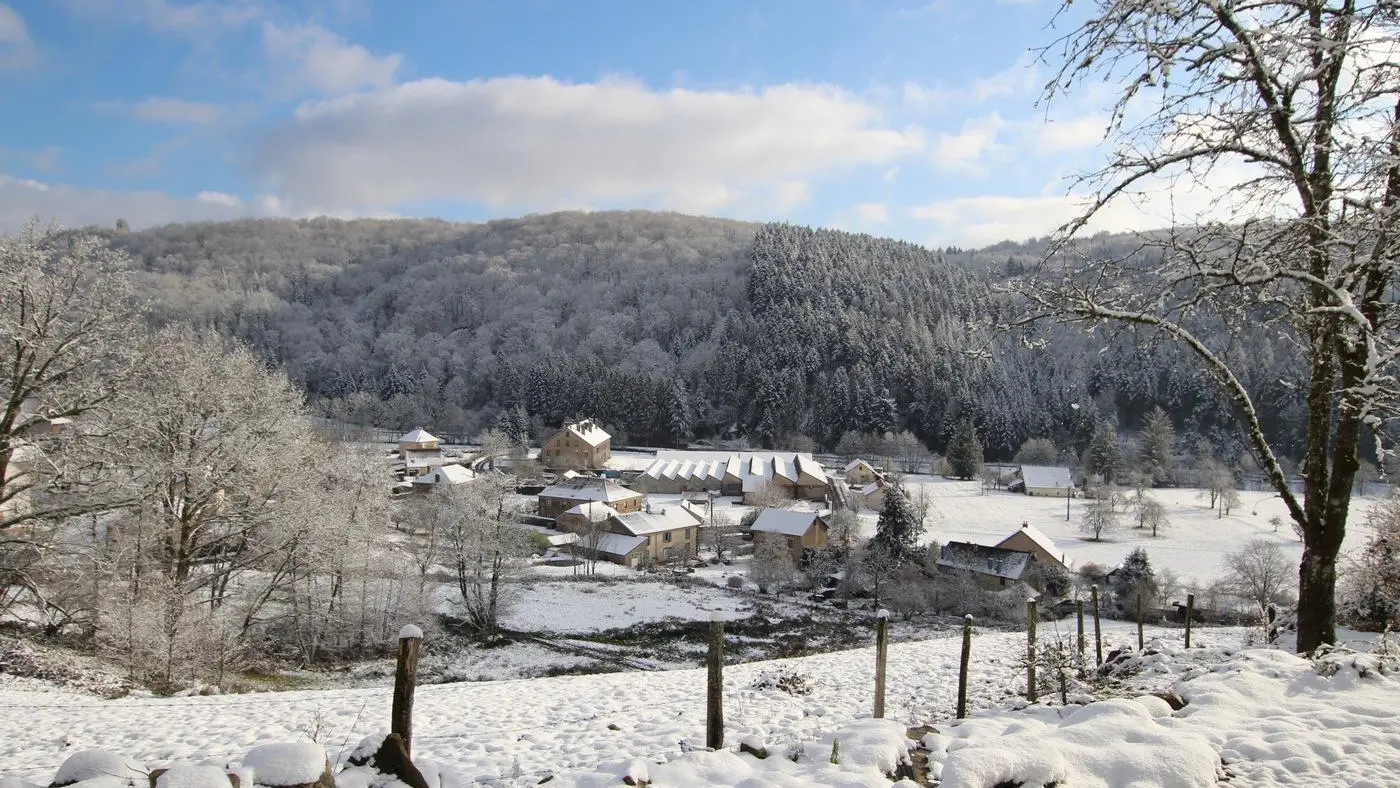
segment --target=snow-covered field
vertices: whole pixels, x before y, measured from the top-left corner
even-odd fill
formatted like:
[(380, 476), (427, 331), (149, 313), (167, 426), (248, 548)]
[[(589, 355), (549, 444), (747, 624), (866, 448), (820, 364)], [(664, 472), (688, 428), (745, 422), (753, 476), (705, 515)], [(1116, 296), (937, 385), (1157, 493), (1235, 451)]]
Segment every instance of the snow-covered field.
[(683, 587), (666, 583), (620, 580), (599, 582), (534, 582), (527, 585), (503, 621), (503, 626), (520, 631), (545, 631), (563, 634), (579, 634), (671, 619), (690, 621), (706, 621), (713, 614), (725, 620), (747, 617), (754, 609), (753, 598), (731, 593), (717, 587), (689, 585)]
[[(1172, 630), (1149, 630), (1162, 640), (1129, 662), (1140, 672), (1110, 693), (1133, 699), (1150, 689), (1174, 689), (1189, 705), (1175, 713), (1157, 699), (1106, 701), (1083, 707), (1040, 704), (1029, 707), (1012, 695), (1025, 689), (1016, 659), (1024, 645), (1023, 633), (979, 633), (974, 642), (971, 720), (952, 725), (959, 639), (947, 638), (891, 645), (887, 716), (899, 726), (851, 722), (869, 716), (874, 673), (872, 648), (725, 668), (726, 742), (732, 746), (749, 736), (776, 755), (765, 762), (731, 752), (683, 753), (703, 743), (705, 677), (703, 670), (614, 674), (419, 687), (414, 722), (414, 758), (441, 766), (444, 788), (466, 784), (531, 785), (552, 774), (556, 785), (615, 785), (626, 770), (647, 772), (656, 785), (754, 785), (880, 785), (902, 726), (933, 724), (937, 732), (924, 738), (935, 773), (941, 770), (945, 788), (989, 788), (1004, 780), (1040, 779), (1078, 788), (1204, 788), (1226, 773), (1232, 786), (1343, 786), (1375, 788), (1400, 784), (1400, 687), (1390, 666), (1371, 656), (1334, 658), (1322, 667), (1279, 652), (1240, 651), (1241, 630), (1200, 630), (1197, 647), (1184, 654)], [(250, 748), (271, 742), (314, 739), (339, 761), (363, 736), (386, 727), (391, 697), (387, 688), (229, 696), (97, 700), (89, 696), (0, 682), (0, 707), (8, 724), (0, 745), (0, 776), (46, 784), (67, 755), (90, 747), (111, 750), (153, 767), (185, 759), (235, 765)], [(755, 680), (776, 670), (799, 673), (812, 691), (805, 696), (754, 686)], [(842, 738), (842, 764), (830, 765), (831, 738)], [(1128, 642), (1131, 629), (1110, 629), (1109, 642)]]
[[(1033, 497), (1001, 491), (982, 491), (980, 483), (951, 481), (923, 475), (905, 477), (912, 495), (924, 490), (931, 505), (925, 541), (965, 541), (993, 545), (1027, 522), (1053, 539), (1059, 549), (1067, 553), (1077, 567), (1091, 561), (1112, 568), (1134, 547), (1145, 547), (1155, 567), (1173, 569), (1185, 578), (1207, 583), (1223, 575), (1222, 557), (1256, 538), (1276, 543), (1294, 561), (1301, 557), (1301, 544), (1290, 529), (1282, 501), (1269, 493), (1240, 492), (1240, 505), (1222, 519), (1208, 507), (1202, 491), (1193, 489), (1156, 489), (1150, 493), (1167, 507), (1169, 525), (1155, 538), (1148, 532), (1131, 528), (1125, 515), (1123, 526), (1099, 542), (1090, 541), (1078, 530), (1085, 499), (1071, 500), (1068, 522), (1064, 498)], [(1371, 531), (1365, 526), (1366, 512), (1379, 498), (1354, 498), (1344, 550), (1359, 548)], [(873, 533), (878, 513), (866, 512), (861, 515), (868, 533)], [(1269, 521), (1275, 514), (1285, 518), (1285, 523), (1276, 533)]]

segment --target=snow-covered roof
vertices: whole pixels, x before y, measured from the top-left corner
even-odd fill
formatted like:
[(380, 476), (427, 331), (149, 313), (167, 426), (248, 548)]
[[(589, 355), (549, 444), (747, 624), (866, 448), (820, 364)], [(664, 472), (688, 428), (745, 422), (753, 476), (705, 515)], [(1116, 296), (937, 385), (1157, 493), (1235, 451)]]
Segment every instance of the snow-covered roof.
[(1059, 549), (1053, 541), (1042, 532), (1027, 523), (1023, 523), (1020, 529), (1004, 539), (996, 546), (1000, 547), (1018, 534), (1024, 534), (1038, 546), (1061, 563), (1068, 566), (1069, 562), (1067, 555)]
[(616, 510), (604, 503), (597, 501), (589, 501), (577, 505), (567, 510), (564, 514), (585, 518), (587, 522), (594, 523), (602, 522), (618, 514)]
[(474, 477), (471, 471), (463, 466), (454, 464), (441, 466), (428, 473), (413, 479), (414, 484), (430, 485), (443, 484), (454, 485), (461, 484), (471, 481)]
[(579, 438), (589, 445), (595, 447), (610, 439), (610, 434), (605, 431), (592, 420), (585, 420), (564, 426), (564, 430)]
[(646, 536), (634, 536), (612, 533), (600, 534), (597, 540), (597, 549), (599, 553), (624, 557), (646, 543)]
[(662, 506), (650, 505), (646, 511), (615, 515), (614, 520), (634, 535), (643, 535), (668, 531), (696, 526), (703, 521), (703, 516), (689, 505), (682, 502), (675, 502)]
[(406, 450), (403, 454), (403, 460), (408, 468), (435, 467), (445, 465), (447, 457), (439, 450), (433, 449), (431, 450)]
[(1033, 556), (1029, 553), (965, 542), (950, 542), (942, 546), (937, 562), (938, 566), (964, 570), (1018, 581), (1028, 568)]
[(1062, 467), (1023, 465), (1020, 468), (1020, 475), (1027, 487), (1036, 488), (1067, 488), (1073, 485), (1070, 469)]
[(398, 441), (400, 443), (418, 443), (439, 442), (440, 439), (420, 427), (412, 431), (401, 436)]
[(803, 536), (818, 517), (817, 513), (809, 511), (800, 511), (772, 508), (762, 510), (751, 526), (751, 531), (765, 533), (773, 533), (788, 536)]
[(862, 466), (872, 471), (873, 473), (874, 469), (867, 461), (858, 458), (847, 463), (843, 468), (843, 472), (848, 473)]
[(539, 493), (540, 497), (558, 498), (567, 500), (612, 502), (641, 497), (641, 493), (628, 489), (613, 481), (588, 477), (582, 477), (550, 486)]
[(887, 484), (883, 479), (877, 479), (876, 480), (865, 485), (859, 488), (858, 492), (863, 495), (870, 495), (884, 488)]

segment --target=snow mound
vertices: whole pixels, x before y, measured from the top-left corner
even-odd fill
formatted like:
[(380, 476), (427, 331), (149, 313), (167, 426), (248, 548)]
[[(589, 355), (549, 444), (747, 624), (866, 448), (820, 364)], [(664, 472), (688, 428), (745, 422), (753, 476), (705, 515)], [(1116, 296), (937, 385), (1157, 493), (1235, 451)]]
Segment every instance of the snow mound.
[(310, 741), (303, 742), (266, 744), (253, 748), (244, 756), (243, 765), (251, 771), (255, 782), (260, 785), (271, 786), (290, 786), (315, 783), (327, 769), (327, 753), (320, 745)]
[[(941, 788), (988, 788), (1003, 784), (1046, 785), (1057, 784), (1088, 788), (1210, 788), (1218, 783), (1218, 758), (1207, 739), (1184, 728), (1169, 717), (1154, 717), (1154, 708), (1131, 699), (1111, 699), (1072, 709), (1033, 709), (1026, 713), (996, 712), (966, 721), (946, 731), (953, 739), (941, 764)], [(940, 753), (931, 749), (930, 760), (939, 759)]]
[(172, 765), (156, 778), (155, 788), (230, 788), (231, 783), (223, 769), (209, 764), (177, 763)]
[(108, 778), (123, 783), (146, 781), (148, 772), (141, 763), (117, 754), (102, 750), (91, 749), (74, 753), (64, 760), (51, 781), (52, 786), (65, 786), (95, 778)]

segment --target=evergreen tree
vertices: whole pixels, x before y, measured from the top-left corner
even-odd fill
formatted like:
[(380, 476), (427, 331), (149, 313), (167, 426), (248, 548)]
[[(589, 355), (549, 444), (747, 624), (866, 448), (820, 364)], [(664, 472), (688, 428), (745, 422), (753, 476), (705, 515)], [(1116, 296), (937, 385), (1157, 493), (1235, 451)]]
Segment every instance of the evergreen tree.
[(682, 445), (690, 436), (695, 420), (691, 394), (688, 387), (683, 379), (676, 376), (664, 390), (659, 416), (660, 420), (659, 430), (663, 443)]
[(871, 541), (871, 550), (884, 558), (893, 559), (895, 563), (902, 563), (917, 553), (923, 526), (901, 483), (895, 483), (887, 488), (875, 534)]
[(1159, 594), (1159, 590), (1154, 570), (1144, 548), (1138, 547), (1129, 553), (1124, 559), (1113, 579), (1112, 588), (1121, 611), (1126, 614), (1135, 614), (1139, 601), (1145, 609), (1155, 605)]
[(1161, 407), (1154, 407), (1146, 416), (1141, 437), (1140, 462), (1140, 471), (1150, 474), (1154, 484), (1166, 483), (1172, 479), (1174, 456), (1174, 429), (1170, 418)]
[(1114, 482), (1121, 472), (1122, 459), (1115, 426), (1108, 418), (1099, 419), (1085, 456), (1085, 469), (1088, 473), (1100, 475), (1104, 482)]
[(947, 459), (953, 476), (962, 479), (974, 479), (980, 475), (983, 464), (983, 450), (971, 418), (964, 417), (959, 424), (947, 451)]

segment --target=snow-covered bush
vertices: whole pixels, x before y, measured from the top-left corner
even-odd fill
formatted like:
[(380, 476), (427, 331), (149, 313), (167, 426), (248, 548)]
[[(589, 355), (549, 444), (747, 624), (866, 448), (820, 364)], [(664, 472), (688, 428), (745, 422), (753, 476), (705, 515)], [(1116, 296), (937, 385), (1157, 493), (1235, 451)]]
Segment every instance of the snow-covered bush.
[(764, 671), (753, 680), (751, 687), (755, 689), (775, 689), (790, 695), (802, 696), (812, 694), (813, 686), (806, 675), (794, 669), (785, 668), (774, 670)]

